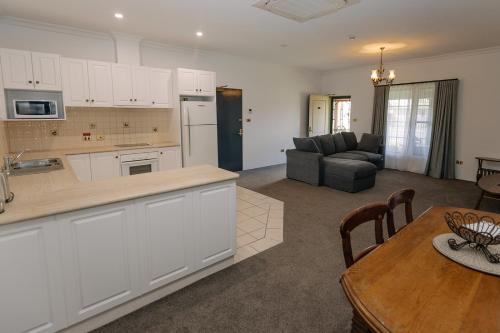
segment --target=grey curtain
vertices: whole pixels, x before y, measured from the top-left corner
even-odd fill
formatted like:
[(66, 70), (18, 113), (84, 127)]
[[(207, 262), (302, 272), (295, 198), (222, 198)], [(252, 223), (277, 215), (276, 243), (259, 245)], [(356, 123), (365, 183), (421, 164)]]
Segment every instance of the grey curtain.
[(436, 83), (435, 105), (434, 110), (432, 135), (430, 145), (429, 156), (426, 169), (426, 175), (436, 178), (451, 179), (455, 179), (455, 130), (458, 88), (458, 80), (449, 80), (445, 81), (440, 81)]
[(372, 131), (373, 134), (380, 135), (385, 139), (387, 111), (389, 95), (390, 86), (386, 85), (375, 87), (374, 100), (373, 108)]

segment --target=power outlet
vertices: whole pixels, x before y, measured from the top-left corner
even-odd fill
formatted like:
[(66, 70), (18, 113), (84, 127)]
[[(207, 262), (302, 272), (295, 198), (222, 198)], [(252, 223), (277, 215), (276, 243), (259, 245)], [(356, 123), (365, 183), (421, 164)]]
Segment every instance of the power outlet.
[(83, 141), (87, 142), (91, 141), (91, 133), (87, 132), (86, 132), (82, 133), (82, 135)]
[(101, 134), (100, 135), (96, 135), (96, 141), (103, 141), (105, 140), (105, 136)]
[(282, 149), (280, 150), (282, 154), (283, 153), (285, 152), (285, 149)]

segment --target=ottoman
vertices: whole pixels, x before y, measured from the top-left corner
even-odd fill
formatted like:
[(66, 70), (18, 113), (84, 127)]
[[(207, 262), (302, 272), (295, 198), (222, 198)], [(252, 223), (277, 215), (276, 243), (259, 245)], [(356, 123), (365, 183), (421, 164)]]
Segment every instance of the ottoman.
[(323, 163), (323, 184), (335, 189), (352, 193), (361, 191), (373, 187), (375, 183), (377, 168), (374, 164), (364, 161), (333, 158), (324, 158)]

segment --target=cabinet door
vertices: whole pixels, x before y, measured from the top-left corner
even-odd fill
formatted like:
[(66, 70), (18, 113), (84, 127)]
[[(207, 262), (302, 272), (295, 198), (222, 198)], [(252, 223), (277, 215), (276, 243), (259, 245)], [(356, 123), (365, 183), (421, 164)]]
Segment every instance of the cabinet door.
[(77, 177), (79, 181), (92, 181), (91, 165), (90, 158), (90, 154), (80, 154), (78, 155), (68, 155), (67, 158), (70, 164), (73, 171)]
[(112, 80), (111, 65), (110, 63), (93, 61), (88, 61), (89, 89), (90, 100), (92, 106), (113, 106), (113, 95)]
[(236, 194), (234, 181), (230, 183), (207, 186), (195, 192), (194, 193), (194, 200), (193, 211), (195, 215), (195, 232), (196, 236), (195, 243), (197, 247), (196, 260), (196, 265), (198, 269), (206, 267), (234, 255), (236, 246), (236, 235), (235, 231), (236, 221)]
[(64, 106), (88, 106), (90, 103), (89, 87), (88, 72), (87, 60), (65, 58), (61, 58), (61, 65), (63, 89)]
[(172, 71), (164, 69), (150, 68), (150, 80), (151, 104), (155, 107), (160, 107), (169, 108), (173, 107), (172, 98)]
[(216, 93), (216, 85), (215, 74), (214, 72), (204, 71), (198, 71), (197, 75), (198, 87), (198, 91), (200, 95), (205, 96), (214, 96)]
[(112, 64), (113, 89), (114, 105), (121, 105), (125, 106), (133, 104), (133, 91), (132, 74), (130, 66), (125, 64)]
[(32, 52), (33, 75), (34, 77), (35, 89), (44, 90), (50, 90), (61, 91), (62, 89), (61, 79), (60, 60), (60, 56), (56, 54), (40, 53), (36, 52)]
[(118, 204), (98, 207), (58, 216), (61, 237), (65, 293), (66, 298), (68, 321), (70, 325), (102, 312), (127, 301), (139, 295), (139, 276), (137, 239), (135, 231), (134, 205), (130, 201)]
[(142, 287), (143, 291), (147, 292), (190, 274), (193, 270), (194, 259), (192, 205), (192, 194), (187, 191), (182, 191), (175, 193), (164, 194), (137, 200), (137, 217), (139, 232), (141, 255)]
[(94, 153), (90, 154), (91, 166), (92, 176), (92, 180), (97, 180), (110, 179), (121, 175), (120, 163), (119, 156), (117, 152), (107, 152), (103, 153)]
[(64, 294), (62, 287), (61, 254), (59, 248), (58, 230), (56, 222), (50, 219), (43, 219), (35, 221), (0, 227), (0, 266), (2, 270), (0, 277), (0, 331), (5, 332), (19, 333), (24, 332), (55, 332), (66, 326)]
[(1, 62), (3, 74), (4, 89), (34, 89), (33, 71), (31, 57), (31, 52), (18, 50), (6, 49), (1, 49)]
[(181, 168), (182, 166), (182, 159), (180, 147), (169, 147), (167, 148), (163, 148), (159, 150), (160, 154), (160, 158), (159, 167), (160, 171)]
[(150, 92), (149, 69), (146, 67), (132, 67), (132, 73), (133, 95), (133, 105), (147, 106), (151, 105), (150, 96)]
[(178, 91), (179, 95), (198, 95), (197, 80), (196, 73), (197, 75), (197, 70), (185, 69), (178, 69)]
[(8, 119), (7, 118), (6, 103), (5, 98), (3, 82), (2, 77), (2, 69), (0, 65), (0, 120)]

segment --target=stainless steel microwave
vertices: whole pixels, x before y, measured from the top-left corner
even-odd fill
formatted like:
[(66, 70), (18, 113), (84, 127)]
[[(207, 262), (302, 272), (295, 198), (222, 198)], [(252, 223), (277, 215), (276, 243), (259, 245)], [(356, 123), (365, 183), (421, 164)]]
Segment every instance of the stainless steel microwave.
[(62, 93), (60, 92), (34, 91), (30, 90), (5, 90), (6, 103), (7, 109), (7, 118), (10, 119), (20, 120), (39, 119), (64, 119), (64, 110)]

